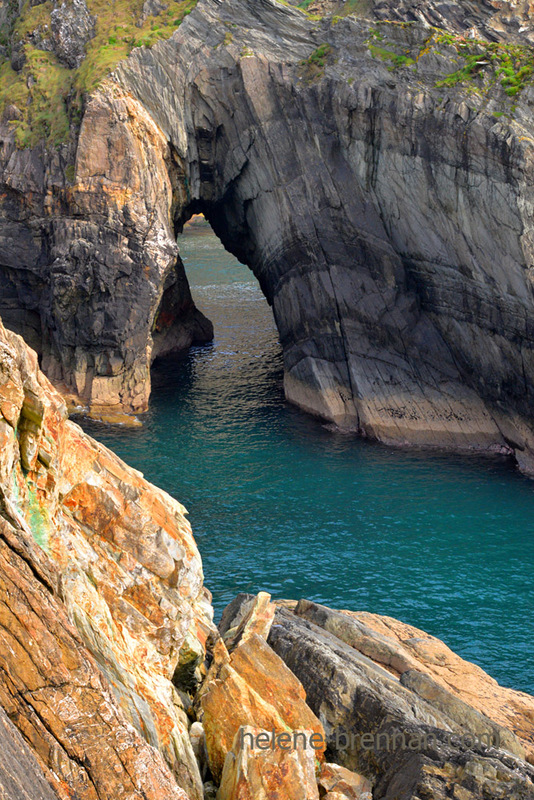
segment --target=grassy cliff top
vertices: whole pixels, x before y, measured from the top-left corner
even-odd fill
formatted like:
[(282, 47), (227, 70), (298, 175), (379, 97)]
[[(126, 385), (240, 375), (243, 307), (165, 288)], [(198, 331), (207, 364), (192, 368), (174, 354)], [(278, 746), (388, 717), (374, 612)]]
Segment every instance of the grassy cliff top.
[[(33, 146), (43, 139), (57, 145), (67, 140), (71, 125), (81, 118), (84, 97), (95, 88), (108, 73), (136, 47), (153, 45), (157, 40), (170, 37), (185, 17), (196, 6), (197, 0), (165, 0), (159, 13), (143, 15), (144, 0), (86, 0), (88, 10), (94, 21), (94, 35), (85, 46), (85, 57), (78, 68), (68, 68), (50, 46), (51, 22), (54, 4), (51, 0), (32, 6), (31, 0), (26, 0), (20, 13), (11, 22), (5, 21), (0, 31), (0, 42), (3, 46), (4, 55), (0, 63), (0, 113), (6, 114), (15, 130), (17, 144), (22, 147)], [(18, 71), (13, 68), (11, 55), (15, 49), (22, 66)]]
[[(0, 113), (13, 129), (18, 147), (31, 147), (43, 140), (52, 146), (66, 142), (82, 117), (85, 97), (136, 47), (152, 45), (159, 40), (169, 38), (196, 5), (198, 0), (64, 0), (48, 0), (35, 5), (36, 0), (26, 0), (18, 13), (18, 0), (7, 0), (13, 12), (0, 21)], [(439, 75), (435, 87), (446, 91), (457, 87), (461, 92), (485, 96), (501, 95), (514, 105), (520, 92), (534, 81), (534, 49), (530, 46), (472, 39), (432, 27), (423, 46), (412, 52), (388, 40), (388, 33), (397, 26), (409, 26), (417, 23), (369, 22), (368, 51), (370, 56), (388, 62), (390, 70), (409, 67), (417, 73), (419, 60), (430, 51), (448, 50), (454, 57), (445, 61), (444, 74)], [(323, 12), (339, 10), (334, 0), (277, 0), (286, 5), (293, 5), (312, 20), (320, 20)], [(333, 25), (345, 15), (367, 16), (371, 0), (338, 0), (343, 14), (330, 17)], [(315, 77), (324, 73), (326, 52), (310, 55)], [(58, 33), (57, 14), (72, 14), (75, 21), (74, 28)], [(76, 24), (76, 14), (81, 15), (81, 29), (87, 39), (84, 50)], [(74, 62), (68, 48), (77, 56)], [(504, 107), (500, 114), (509, 113)]]

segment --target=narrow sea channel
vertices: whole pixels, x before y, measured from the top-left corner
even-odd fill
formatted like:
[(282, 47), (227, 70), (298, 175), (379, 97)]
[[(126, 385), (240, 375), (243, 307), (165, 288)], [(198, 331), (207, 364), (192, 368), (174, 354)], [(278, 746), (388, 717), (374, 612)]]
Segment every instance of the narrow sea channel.
[(277, 597), (307, 597), (331, 606), (371, 611), (396, 617), (438, 636), (463, 657), (479, 664), (503, 684), (534, 694), (534, 484), (500, 460), (401, 451), (336, 433), (284, 403), (282, 387), (282, 360), (272, 315), (251, 272), (228, 254), (208, 227), (191, 227), (179, 241), (196, 304), (215, 323), (214, 345), (193, 348), (186, 358), (154, 367), (152, 406), (142, 429), (114, 429), (84, 421), (88, 431), (186, 506), (203, 559), (206, 580), (218, 612), (237, 592), (266, 590)]

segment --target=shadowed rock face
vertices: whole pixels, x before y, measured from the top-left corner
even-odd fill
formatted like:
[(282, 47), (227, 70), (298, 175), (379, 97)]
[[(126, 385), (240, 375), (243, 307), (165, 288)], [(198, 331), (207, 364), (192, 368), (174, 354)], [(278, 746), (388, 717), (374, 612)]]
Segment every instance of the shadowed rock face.
[(7, 798), (17, 798), (17, 800), (59, 800), (45, 779), (41, 768), (34, 755), (25, 743), (22, 737), (3, 710), (0, 710), (0, 795)]
[[(273, 310), (284, 352), (286, 396), (301, 407), (339, 425), (387, 442), (514, 453), (522, 469), (531, 472), (533, 349), (531, 268), (534, 258), (531, 226), (532, 188), (531, 89), (521, 92), (513, 120), (509, 118), (511, 103), (499, 81), (488, 95), (435, 84), (458, 68), (456, 48), (440, 42), (425, 23), (381, 25), (378, 37), (371, 23), (353, 18), (316, 20), (271, 0), (202, 0), (171, 39), (129, 56), (88, 102), (76, 144), (55, 155), (15, 149), (6, 133), (2, 160), (4, 184), (0, 313), (43, 351), (43, 368), (54, 380), (66, 382), (96, 414), (111, 409), (141, 411), (148, 405), (150, 358), (210, 336), (209, 326), (193, 307), (173, 237), (192, 212), (204, 211), (224, 244), (254, 271)], [(67, 186), (64, 167), (72, 159), (75, 173)]]
[(460, 797), (470, 800), (482, 798), (530, 798), (534, 796), (534, 771), (526, 762), (506, 752), (508, 744), (501, 741), (502, 750), (482, 744), (490, 741), (481, 735), (480, 721), (467, 713), (454, 720), (454, 703), (441, 704), (429, 695), (424, 699), (359, 651), (312, 623), (281, 608), (277, 613), (269, 637), (269, 644), (297, 676), (305, 688), (308, 703), (324, 725), (328, 744), (326, 757), (364, 775), (374, 782), (373, 796), (389, 800), (415, 800)]

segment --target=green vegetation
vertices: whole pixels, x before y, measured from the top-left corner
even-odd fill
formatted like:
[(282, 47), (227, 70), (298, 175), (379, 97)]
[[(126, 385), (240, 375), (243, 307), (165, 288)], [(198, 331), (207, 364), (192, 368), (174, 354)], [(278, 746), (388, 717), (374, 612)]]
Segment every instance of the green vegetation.
[[(21, 75), (13, 70), (8, 61), (0, 65), (0, 108), (4, 108), (6, 104), (15, 105), (21, 113), (20, 118), (10, 123), (15, 127), (16, 140), (19, 147), (32, 146), (42, 137), (60, 143), (67, 139), (69, 128), (69, 119), (66, 108), (66, 100), (72, 89), (72, 72), (61, 65), (53, 54), (31, 48), (27, 53), (27, 61), (22, 73), (26, 80), (21, 79)], [(33, 78), (34, 83), (28, 86), (28, 76)]]
[(309, 82), (320, 77), (323, 75), (327, 60), (331, 53), (332, 49), (331, 45), (327, 43), (323, 43), (306, 59), (300, 62), (300, 75)]
[(307, 60), (308, 63), (315, 65), (321, 68), (324, 68), (326, 59), (331, 51), (331, 45), (327, 43), (321, 45), (311, 54)]
[(0, 114), (8, 104), (16, 106), (20, 113), (10, 124), (15, 128), (17, 144), (22, 147), (33, 146), (43, 139), (50, 145), (60, 144), (68, 138), (70, 126), (80, 120), (85, 96), (96, 88), (121, 60), (127, 57), (134, 47), (150, 47), (159, 40), (169, 38), (195, 6), (198, 0), (169, 0), (167, 9), (157, 16), (149, 16), (140, 28), (137, 24), (142, 14), (143, 0), (87, 0), (89, 11), (96, 19), (95, 37), (86, 45), (86, 57), (78, 69), (74, 70), (64, 67), (53, 53), (38, 49), (29, 39), (31, 33), (38, 32), (45, 38), (49, 35), (51, 0), (31, 7), (30, 0), (26, 0), (21, 13), (17, 19), (10, 37), (6, 31), (1, 31), (5, 39), (24, 51), (25, 62), (20, 72), (14, 71), (8, 59), (0, 63)]
[(372, 57), (391, 62), (390, 70), (415, 64), (415, 59), (412, 58), (409, 50), (404, 50), (402, 53), (398, 53), (391, 49), (384, 47), (381, 43), (385, 41), (385, 36), (378, 29), (370, 28), (369, 33), (370, 35), (367, 44)]
[(514, 97), (532, 80), (534, 73), (534, 49), (530, 47), (501, 43), (491, 43), (479, 40), (466, 40), (462, 37), (456, 37), (441, 32), (433, 37), (437, 44), (444, 43), (453, 46), (464, 60), (463, 66), (440, 81), (436, 85), (451, 87), (461, 83), (478, 82), (481, 91), (487, 90), (499, 82), (508, 96)]
[[(435, 29), (422, 45), (400, 51), (399, 43), (387, 41), (386, 33), (396, 23), (385, 23), (383, 27), (370, 28), (367, 43), (371, 56), (391, 62), (390, 70), (417, 64), (420, 58), (433, 50), (439, 51), (443, 46), (456, 49), (457, 61), (461, 65), (458, 69), (437, 81), (436, 88), (449, 88), (461, 84), (466, 92), (480, 95), (487, 94), (492, 89), (500, 86), (508, 96), (515, 97), (523, 88), (534, 80), (534, 47), (500, 43), (493, 43), (476, 39), (470, 39)], [(401, 27), (406, 27), (408, 23), (397, 23)]]
[(391, 61), (392, 65), (389, 69), (394, 69), (400, 67), (409, 66), (414, 64), (416, 60), (405, 54), (397, 54), (393, 51), (371, 44), (369, 44), (369, 49), (373, 58), (379, 58), (385, 61)]

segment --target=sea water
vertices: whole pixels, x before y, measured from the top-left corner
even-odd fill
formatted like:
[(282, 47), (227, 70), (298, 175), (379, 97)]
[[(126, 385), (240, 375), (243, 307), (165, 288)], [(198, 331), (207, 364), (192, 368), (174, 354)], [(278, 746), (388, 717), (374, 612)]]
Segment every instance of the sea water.
[(272, 314), (252, 273), (226, 252), (208, 226), (192, 227), (179, 240), (180, 247), (196, 304), (215, 323), (214, 344), (193, 348), (186, 357), (154, 365), (151, 408), (141, 429), (112, 428), (84, 422), (88, 431), (186, 506), (204, 564), (205, 579), (218, 613), (238, 592), (268, 591), (275, 597), (308, 598), (332, 607), (369, 611), (396, 617), (443, 639), (459, 655), (480, 665), (503, 684), (534, 693), (534, 485), (504, 460), (395, 449), (335, 432), (284, 402), (282, 383), (282, 358)]

